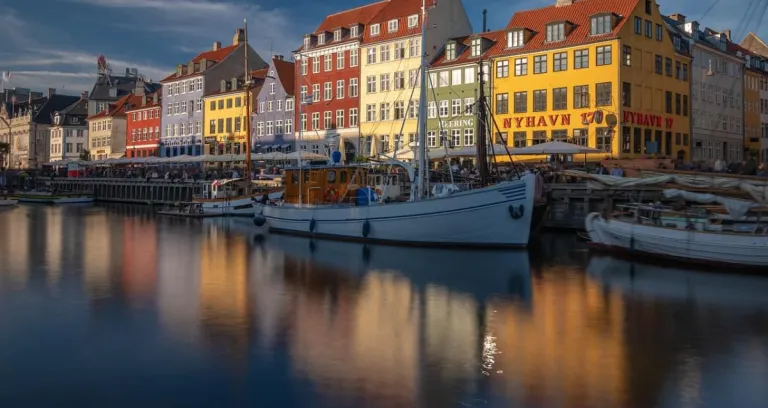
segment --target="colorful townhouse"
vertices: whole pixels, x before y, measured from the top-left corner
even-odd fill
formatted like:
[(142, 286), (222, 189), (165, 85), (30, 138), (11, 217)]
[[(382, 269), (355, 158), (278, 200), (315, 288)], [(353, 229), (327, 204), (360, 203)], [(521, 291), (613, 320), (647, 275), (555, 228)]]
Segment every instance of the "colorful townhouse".
[(88, 116), (89, 134), (89, 151), (91, 160), (103, 160), (113, 158), (120, 158), (124, 156), (126, 149), (126, 111), (130, 106), (134, 106), (140, 103), (140, 97), (131, 93), (122, 97), (114, 104), (94, 115)]
[(298, 125), (297, 136), (301, 148), (316, 153), (323, 153), (334, 150), (342, 145), (347, 159), (361, 153), (366, 156), (369, 151), (361, 147), (360, 126), (360, 85), (361, 45), (364, 33), (368, 27), (368, 22), (387, 6), (388, 1), (381, 1), (328, 15), (312, 33), (305, 35), (302, 46), (294, 55), (296, 73), (294, 87), (298, 93), (295, 109), (295, 121)]
[(247, 138), (247, 116), (255, 111), (255, 97), (261, 89), (267, 69), (262, 69), (251, 72), (252, 85), (249, 103), (246, 103), (247, 92), (246, 85), (246, 78), (232, 78), (228, 80), (221, 79), (218, 90), (203, 97), (204, 116), (206, 123), (203, 129), (204, 143), (204, 153), (212, 155), (237, 155), (245, 152), (248, 147)]
[(360, 132), (364, 140), (363, 145), (370, 156), (393, 151), (406, 146), (410, 140), (416, 141), (418, 105), (420, 94), (420, 77), (419, 70), (423, 53), (429, 62), (434, 59), (438, 51), (448, 39), (471, 34), (472, 28), (461, 0), (427, 0), (426, 25), (426, 44), (422, 44), (422, 0), (391, 0), (368, 21), (364, 30), (360, 52), (360, 100), (361, 118)]
[(743, 142), (745, 157), (753, 156), (759, 160), (764, 159), (761, 144), (761, 139), (764, 127), (762, 121), (762, 111), (761, 88), (768, 78), (768, 71), (766, 71), (766, 59), (729, 40), (726, 45), (727, 51), (744, 60), (743, 107), (744, 122), (743, 131), (744, 135)]
[[(163, 88), (160, 150), (162, 156), (167, 157), (182, 155), (199, 155), (203, 153), (203, 129), (204, 117), (203, 96), (219, 92), (221, 81), (229, 81), (233, 78), (243, 78), (245, 73), (245, 33), (243, 29), (237, 29), (233, 37), (232, 45), (223, 48), (221, 42), (214, 42), (212, 49), (199, 54), (186, 64), (178, 64), (175, 72), (162, 80)], [(248, 52), (249, 70), (265, 68), (267, 64), (249, 45)]]
[(522, 147), (552, 141), (566, 141), (597, 148), (605, 152), (594, 157), (634, 158), (652, 155), (688, 159), (690, 143), (690, 53), (679, 35), (670, 35), (654, 0), (630, 0), (618, 2), (606, 0), (557, 0), (552, 6), (515, 13), (507, 26), (505, 39), (494, 46), (491, 55), (493, 64), (491, 75), (493, 113), (509, 146)]
[(161, 100), (162, 89), (160, 89), (150, 94), (148, 94), (139, 89), (137, 95), (141, 101), (137, 104), (126, 108), (126, 157), (159, 157), (160, 132), (162, 111)]
[(262, 75), (263, 82), (259, 89), (254, 91), (255, 100), (251, 123), (252, 144), (256, 152), (270, 152), (274, 151), (289, 152), (295, 150), (294, 126), (296, 118), (295, 99), (295, 66), (293, 62), (285, 61), (283, 55), (277, 55), (272, 58), (269, 66)]
[[(759, 148), (760, 152), (760, 160), (763, 162), (768, 162), (768, 78), (761, 76), (759, 88), (761, 127)], [(749, 58), (750, 60), (756, 58), (762, 61), (757, 63), (765, 68), (760, 71), (768, 70), (768, 65), (765, 61), (768, 57), (768, 45), (754, 33), (750, 32), (745, 37), (739, 45), (753, 54)], [(754, 142), (749, 142), (750, 149), (754, 149)], [(748, 61), (749, 64), (754, 62)]]
[(490, 94), (489, 73), (487, 54), (493, 45), (504, 39), (504, 31), (492, 31), (449, 39), (441, 48), (431, 65), (428, 73), (427, 136), (427, 148), (435, 148), (445, 146), (455, 149), (475, 146), (478, 128), (476, 119), (477, 109), (480, 93), (480, 73), (484, 73), (484, 94), (487, 101)]
[(53, 123), (49, 130), (50, 136), (50, 155), (49, 160), (52, 161), (79, 159), (82, 152), (88, 148), (88, 126), (87, 122), (88, 112), (88, 92), (83, 92), (80, 99), (71, 105), (60, 111), (54, 112)]

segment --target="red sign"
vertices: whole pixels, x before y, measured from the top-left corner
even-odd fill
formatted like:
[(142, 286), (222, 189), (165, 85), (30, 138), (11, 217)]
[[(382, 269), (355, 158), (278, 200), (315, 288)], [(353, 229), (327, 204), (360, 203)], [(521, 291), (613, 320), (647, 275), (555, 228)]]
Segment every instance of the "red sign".
[(657, 127), (659, 128), (664, 127), (668, 129), (672, 128), (674, 122), (674, 118), (670, 117), (663, 118), (661, 115), (647, 114), (625, 111), (623, 113), (623, 124), (631, 124), (643, 126)]
[(512, 127), (513, 121), (516, 128), (527, 127), (565, 126), (570, 125), (570, 114), (557, 114), (553, 115), (532, 116), (513, 118), (503, 118), (503, 128), (507, 129)]

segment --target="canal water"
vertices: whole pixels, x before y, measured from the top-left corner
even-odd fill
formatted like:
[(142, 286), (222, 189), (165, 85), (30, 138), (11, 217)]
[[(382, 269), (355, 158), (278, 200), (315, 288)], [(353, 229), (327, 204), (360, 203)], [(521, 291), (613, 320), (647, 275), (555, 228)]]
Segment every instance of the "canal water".
[(370, 246), (277, 236), (255, 238), (249, 219), (197, 220), (158, 218), (146, 207), (110, 206), (21, 206), (0, 211), (0, 407), (440, 407), (766, 407), (768, 387), (768, 278), (695, 272), (679, 268), (637, 264), (607, 257), (593, 257), (571, 234), (543, 236), (530, 251), (471, 252)]

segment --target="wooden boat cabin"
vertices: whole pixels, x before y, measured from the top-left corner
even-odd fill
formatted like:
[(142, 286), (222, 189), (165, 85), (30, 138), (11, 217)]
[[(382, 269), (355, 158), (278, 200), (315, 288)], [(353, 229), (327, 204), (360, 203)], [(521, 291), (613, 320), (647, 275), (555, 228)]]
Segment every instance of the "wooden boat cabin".
[(295, 168), (285, 169), (285, 188), (284, 199), (286, 203), (295, 204), (300, 204), (299, 193), (301, 190), (301, 204), (322, 205), (345, 204), (366, 205), (375, 199), (375, 190), (367, 186), (369, 169), (362, 166), (324, 165), (326, 166), (314, 166), (300, 169)]
[(215, 180), (209, 184), (204, 184), (202, 193), (199, 198), (203, 200), (215, 200), (228, 198), (245, 196), (246, 192), (247, 182), (244, 178), (238, 178), (234, 179), (227, 179)]

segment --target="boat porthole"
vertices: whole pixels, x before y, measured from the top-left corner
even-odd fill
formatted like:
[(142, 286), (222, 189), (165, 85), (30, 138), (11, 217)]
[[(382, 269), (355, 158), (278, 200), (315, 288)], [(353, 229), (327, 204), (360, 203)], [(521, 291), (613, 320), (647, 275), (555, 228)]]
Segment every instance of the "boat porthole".
[(309, 223), (309, 230), (310, 232), (314, 232), (315, 226), (315, 220), (313, 219), (311, 219)]
[(362, 234), (366, 239), (370, 232), (370, 224), (368, 220), (367, 220), (363, 223), (362, 230)]

